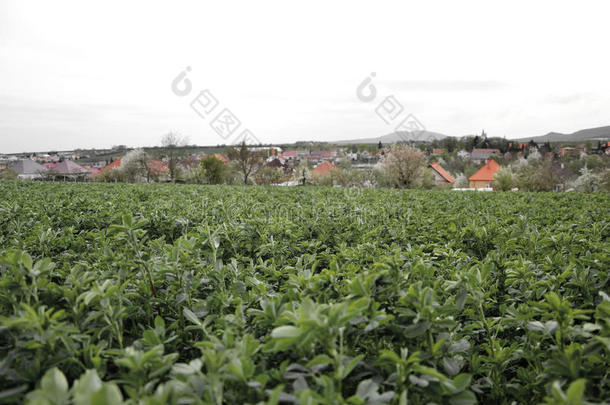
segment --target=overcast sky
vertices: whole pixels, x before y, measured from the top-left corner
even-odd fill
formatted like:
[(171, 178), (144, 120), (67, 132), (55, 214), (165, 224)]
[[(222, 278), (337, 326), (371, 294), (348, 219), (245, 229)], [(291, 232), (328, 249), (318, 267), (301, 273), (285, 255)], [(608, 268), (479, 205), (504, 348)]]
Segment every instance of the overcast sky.
[[(610, 58), (608, 49), (610, 2), (606, 1), (491, 1), (302, 1), (235, 1), (197, 2), (1, 0), (0, 5), (0, 153), (93, 147), (158, 145), (163, 134), (174, 130), (189, 138), (192, 144), (211, 145), (233, 142), (247, 128), (261, 142), (290, 142), (298, 140), (335, 140), (373, 137), (389, 133), (394, 129), (375, 114), (376, 105), (392, 94), (407, 114), (413, 114), (428, 130), (456, 136), (486, 131), (490, 136), (523, 137), (610, 125)], [(227, 107), (242, 124), (232, 134), (216, 132), (209, 123)], [(357, 88), (374, 71), (375, 100), (367, 103), (356, 98)], [(193, 99), (209, 109), (216, 104), (198, 96), (205, 89), (219, 102), (211, 112), (198, 115), (190, 106)], [(189, 66), (190, 93), (182, 80), (177, 88), (187, 94), (179, 97), (172, 89), (172, 81)]]

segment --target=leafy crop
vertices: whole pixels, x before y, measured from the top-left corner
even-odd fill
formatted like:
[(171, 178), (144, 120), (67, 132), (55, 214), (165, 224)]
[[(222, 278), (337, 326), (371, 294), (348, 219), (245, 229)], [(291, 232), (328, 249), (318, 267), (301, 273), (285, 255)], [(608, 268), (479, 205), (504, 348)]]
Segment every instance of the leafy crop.
[(43, 404), (316, 403), (370, 404), (599, 403), (610, 398), (610, 317), (609, 274), (610, 196), (573, 194), (475, 193), (386, 190), (347, 191), (335, 188), (292, 188), (4, 182), (0, 188), (0, 401)]

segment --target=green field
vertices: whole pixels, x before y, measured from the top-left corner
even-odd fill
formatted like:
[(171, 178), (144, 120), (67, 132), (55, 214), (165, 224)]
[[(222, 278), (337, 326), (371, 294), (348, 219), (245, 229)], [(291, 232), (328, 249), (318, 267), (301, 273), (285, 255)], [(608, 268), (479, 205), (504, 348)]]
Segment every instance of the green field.
[(0, 401), (60, 404), (78, 404), (279, 403), (420, 404), (601, 403), (610, 397), (610, 195), (565, 193), (491, 193), (365, 189), (102, 184), (62, 184), (27, 182), (0, 182)]

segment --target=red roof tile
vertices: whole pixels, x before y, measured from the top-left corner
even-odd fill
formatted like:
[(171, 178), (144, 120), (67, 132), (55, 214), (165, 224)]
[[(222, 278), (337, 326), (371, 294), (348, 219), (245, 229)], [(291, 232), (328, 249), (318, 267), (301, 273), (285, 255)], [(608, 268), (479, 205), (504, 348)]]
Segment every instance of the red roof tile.
[(434, 170), (449, 183), (454, 183), (456, 179), (452, 177), (445, 169), (440, 166), (440, 164), (435, 162), (430, 164), (430, 167)]
[(169, 172), (169, 168), (167, 164), (160, 160), (152, 160), (148, 162), (148, 167), (150, 171), (161, 174), (162, 173), (167, 173)]
[(470, 181), (494, 181), (494, 175), (502, 168), (499, 164), (493, 160), (490, 159), (481, 169), (469, 178)]
[(114, 169), (119, 169), (121, 165), (121, 159), (120, 157), (108, 165), (103, 168), (100, 172), (101, 173)]
[(325, 175), (329, 174), (331, 170), (337, 170), (337, 167), (330, 162), (326, 161), (327, 162), (322, 163), (315, 168), (312, 173), (315, 176), (321, 175)]
[(222, 154), (218, 153), (217, 153), (213, 155), (224, 163), (228, 163), (230, 161), (227, 157)]

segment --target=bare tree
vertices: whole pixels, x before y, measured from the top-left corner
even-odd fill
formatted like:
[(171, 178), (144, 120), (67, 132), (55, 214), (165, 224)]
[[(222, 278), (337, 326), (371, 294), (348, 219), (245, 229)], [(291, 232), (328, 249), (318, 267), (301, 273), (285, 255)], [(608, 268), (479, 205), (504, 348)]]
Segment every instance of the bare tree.
[(179, 148), (186, 145), (188, 141), (188, 139), (179, 135), (178, 133), (174, 132), (170, 132), (162, 137), (161, 142), (162, 145), (166, 150), (171, 181), (174, 182), (177, 176), (177, 162), (179, 154), (178, 152)]
[(407, 145), (395, 145), (387, 156), (385, 164), (386, 174), (391, 182), (396, 186), (402, 188), (411, 188), (416, 186), (422, 182), (425, 171), (426, 158), (424, 153), (418, 149)]
[(251, 176), (255, 175), (261, 164), (263, 159), (261, 154), (253, 151), (249, 150), (244, 140), (237, 148), (233, 147), (228, 152), (229, 158), (234, 161), (238, 169), (243, 176), (244, 184), (248, 184), (248, 181)]

